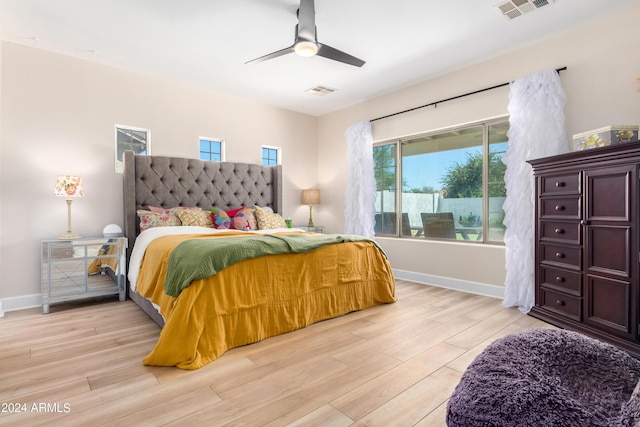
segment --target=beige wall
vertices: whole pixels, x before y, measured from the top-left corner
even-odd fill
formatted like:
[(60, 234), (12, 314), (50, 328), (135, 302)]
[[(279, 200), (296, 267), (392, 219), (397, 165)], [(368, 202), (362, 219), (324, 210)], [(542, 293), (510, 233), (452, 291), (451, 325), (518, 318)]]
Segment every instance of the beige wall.
[(56, 237), (66, 231), (66, 203), (53, 195), (54, 178), (60, 174), (74, 174), (83, 177), (85, 197), (74, 200), (72, 207), (72, 230), (82, 235), (101, 235), (103, 227), (110, 223), (122, 224), (122, 175), (114, 173), (114, 124), (151, 129), (151, 150), (153, 154), (198, 158), (198, 136), (218, 137), (226, 140), (226, 160), (256, 163), (261, 161), (261, 144), (279, 146), (283, 149), (284, 193), (284, 215), (291, 216), (295, 223), (307, 224), (308, 208), (300, 205), (300, 189), (317, 186), (317, 118), (218, 93), (210, 92), (165, 79), (131, 72), (3, 41), (1, 75), (2, 101), (0, 145), (1, 218), (0, 275), (0, 301), (4, 298), (4, 310), (10, 310), (13, 304), (25, 304), (10, 298), (29, 296), (33, 299), (39, 292), (40, 239)]
[[(371, 119), (516, 79), (542, 70), (569, 67), (561, 75), (561, 80), (568, 99), (565, 112), (568, 135), (611, 124), (640, 124), (640, 86), (636, 78), (640, 76), (640, 57), (637, 46), (640, 35), (640, 27), (636, 24), (640, 18), (640, 6), (631, 12), (569, 32), (536, 45), (476, 65), (354, 106), (320, 118), (318, 130), (318, 148), (319, 180), (332, 210), (331, 214), (325, 213), (323, 218), (333, 232), (341, 232), (344, 222), (344, 194), (347, 169), (344, 130), (353, 122)], [(444, 282), (456, 282), (453, 286), (466, 287), (479, 283), (503, 286), (505, 277), (504, 260), (504, 247), (380, 238), (379, 241), (389, 256), (393, 267), (402, 273), (413, 272), (412, 278), (434, 281), (445, 278)], [(491, 91), (379, 121), (373, 123), (374, 140), (381, 141), (389, 138), (408, 135), (507, 114), (508, 87)]]
[[(322, 204), (314, 208), (314, 223), (325, 226), (328, 232), (343, 232), (344, 198), (347, 170), (344, 131), (351, 122), (367, 120), (452, 96), (498, 84), (545, 69), (567, 66), (561, 77), (568, 99), (566, 114), (568, 135), (609, 124), (640, 124), (640, 96), (637, 79), (640, 75), (640, 56), (638, 52), (640, 6), (633, 11), (544, 42), (354, 106), (318, 119), (151, 76), (143, 75), (4, 42), (0, 51), (0, 276), (0, 302), (6, 310), (39, 302), (39, 241), (66, 231), (66, 205), (52, 194), (56, 174), (77, 174), (83, 177), (87, 196), (73, 202), (73, 230), (83, 235), (98, 234), (107, 223), (122, 223), (121, 176), (113, 173), (114, 124), (151, 128), (152, 153), (197, 158), (197, 136), (221, 137), (227, 141), (227, 161), (258, 162), (260, 144), (281, 146), (284, 151), (284, 211), (298, 223), (306, 223), (309, 209), (299, 204), (300, 189), (318, 186), (322, 191)], [(402, 274), (411, 272), (416, 280), (423, 278), (472, 289), (474, 284), (502, 285), (504, 281), (504, 248), (500, 246), (474, 245), (380, 238), (394, 268)], [(381, 140), (507, 114), (508, 88), (504, 88), (374, 123), (374, 138)]]

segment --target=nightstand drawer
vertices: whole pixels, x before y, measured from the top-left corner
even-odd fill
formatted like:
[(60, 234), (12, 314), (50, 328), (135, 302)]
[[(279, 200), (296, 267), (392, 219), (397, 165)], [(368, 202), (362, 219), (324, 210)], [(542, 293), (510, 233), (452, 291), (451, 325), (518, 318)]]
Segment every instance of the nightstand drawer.
[(67, 247), (63, 246), (59, 246), (53, 247), (50, 249), (51, 253), (51, 258), (54, 259), (70, 258), (73, 257), (74, 253), (73, 249), (70, 245)]

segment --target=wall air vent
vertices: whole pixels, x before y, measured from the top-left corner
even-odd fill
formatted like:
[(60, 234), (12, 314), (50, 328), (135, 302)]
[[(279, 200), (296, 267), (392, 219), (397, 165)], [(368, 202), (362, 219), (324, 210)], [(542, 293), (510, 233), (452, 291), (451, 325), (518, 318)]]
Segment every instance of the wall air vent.
[(554, 3), (555, 0), (511, 0), (498, 4), (496, 7), (502, 15), (511, 20), (540, 8)]
[(313, 87), (306, 90), (304, 91), (318, 96), (324, 96), (333, 92), (337, 90), (336, 89), (326, 86), (322, 85), (318, 85)]

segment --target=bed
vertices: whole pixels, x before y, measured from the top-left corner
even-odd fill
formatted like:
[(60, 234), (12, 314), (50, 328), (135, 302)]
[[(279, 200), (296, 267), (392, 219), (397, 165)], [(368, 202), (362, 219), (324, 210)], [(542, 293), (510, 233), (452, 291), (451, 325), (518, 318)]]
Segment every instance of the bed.
[[(138, 212), (150, 209), (180, 209), (187, 207), (208, 211), (213, 206), (222, 211), (253, 207), (261, 213), (265, 208), (275, 218), (282, 212), (282, 168), (239, 163), (215, 162), (160, 156), (143, 156), (124, 152), (124, 231), (131, 249), (127, 254), (128, 296), (162, 328), (156, 347), (142, 362), (148, 365), (175, 366), (184, 369), (197, 369), (216, 359), (229, 349), (308, 326), (313, 323), (377, 305), (395, 302), (395, 283), (388, 259), (374, 241), (355, 236), (323, 235), (276, 227), (262, 230), (238, 230), (186, 225), (151, 227), (141, 232)], [(176, 254), (187, 245), (191, 250), (181, 262)], [(243, 256), (219, 267), (220, 262), (239, 252)], [(264, 255), (244, 254), (257, 245)], [(206, 263), (195, 256), (205, 256)], [(180, 273), (171, 274), (180, 267)]]

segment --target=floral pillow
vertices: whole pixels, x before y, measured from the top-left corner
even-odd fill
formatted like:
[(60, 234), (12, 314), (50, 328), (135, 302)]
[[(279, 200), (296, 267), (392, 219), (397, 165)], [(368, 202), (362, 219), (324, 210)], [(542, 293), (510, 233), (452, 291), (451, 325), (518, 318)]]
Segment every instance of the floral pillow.
[(215, 207), (211, 207), (210, 209), (213, 222), (213, 227), (220, 229), (231, 229), (231, 219), (227, 213), (223, 210)]
[(141, 232), (153, 227), (176, 226), (180, 226), (181, 222), (179, 218), (174, 214), (170, 211), (158, 212), (153, 212), (145, 210), (137, 210), (137, 214), (140, 220), (140, 230)]
[(197, 207), (187, 207), (179, 206), (167, 209), (166, 208), (158, 207), (153, 206), (149, 205), (148, 210), (153, 212), (160, 213), (164, 213), (168, 211), (175, 214), (177, 212), (181, 210), (202, 210), (201, 208)]
[(149, 211), (157, 213), (164, 213), (165, 211), (169, 211), (169, 209), (167, 209), (160, 207), (153, 206), (149, 205), (148, 208)]
[(199, 209), (182, 209), (176, 211), (176, 215), (181, 221), (183, 226), (195, 226), (206, 227), (213, 228), (212, 214), (210, 212)]
[(282, 228), (286, 228), (286, 223), (283, 217), (276, 213), (270, 212), (264, 208), (258, 206), (254, 206), (254, 210), (257, 221), (258, 229), (267, 229)]

